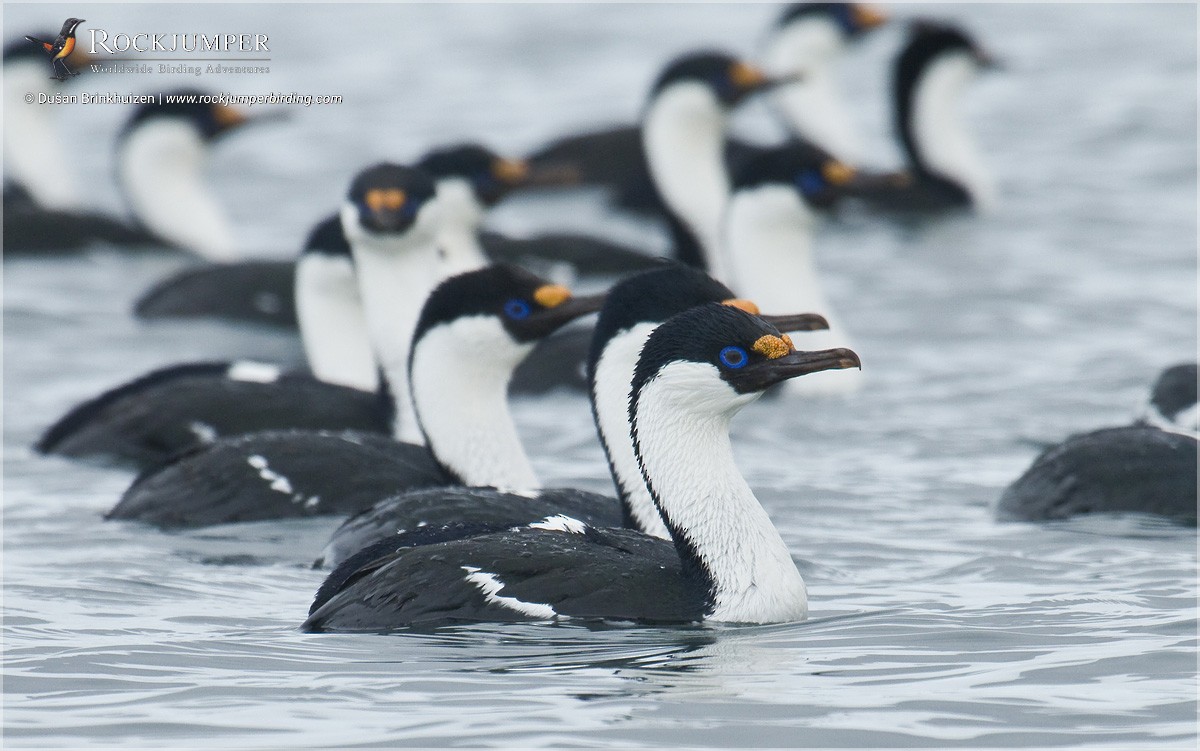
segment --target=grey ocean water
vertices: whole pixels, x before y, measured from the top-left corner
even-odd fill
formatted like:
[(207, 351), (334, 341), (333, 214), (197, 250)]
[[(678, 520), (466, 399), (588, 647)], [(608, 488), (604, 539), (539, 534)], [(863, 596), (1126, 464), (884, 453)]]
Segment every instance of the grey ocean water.
[[(394, 636), (304, 635), (296, 630), (323, 575), (307, 568), (335, 521), (261, 524), (170, 534), (100, 519), (131, 479), (127, 473), (35, 456), (27, 448), (46, 425), (77, 401), (161, 363), (235, 356), (294, 361), (298, 346), (278, 333), (189, 324), (137, 324), (128, 313), (138, 291), (182, 262), (103, 250), (60, 260), (9, 259), (4, 265), (4, 743), (10, 747), (696, 746), (1194, 748), (1196, 733), (1196, 532), (1134, 517), (1042, 525), (994, 523), (988, 504), (1031, 462), (1039, 442), (1132, 419), (1158, 369), (1196, 356), (1197, 11), (1195, 5), (893, 5), (894, 16), (943, 15), (965, 22), (1008, 66), (978, 83), (966, 104), (1002, 189), (995, 214), (902, 225), (851, 212), (822, 229), (816, 243), (832, 298), (856, 339), (869, 383), (857, 399), (753, 404), (734, 424), (734, 442), (743, 471), (782, 532), (810, 586), (810, 622), (758, 628), (589, 628), (573, 625), (473, 626)], [(88, 25), (119, 29), (269, 33), (273, 43), (269, 76), (80, 78), (76, 90), (124, 92), (184, 83), (240, 93), (341, 94), (342, 105), (290, 109), (290, 121), (237, 134), (215, 152), (211, 172), (248, 253), (290, 256), (311, 222), (334, 206), (352, 173), (377, 158), (408, 159), (447, 139), (478, 138), (517, 154), (563, 131), (632, 119), (658, 63), (677, 51), (712, 43), (753, 54), (776, 8), (752, 5), (225, 6), (87, 5)], [(515, 404), (536, 468), (547, 482), (607, 490), (604, 464), (582, 398), (563, 395)], [(111, 140), (128, 107), (83, 105), (55, 113), (91, 200), (116, 212)], [(850, 54), (841, 79), (880, 165), (896, 163), (885, 106), (885, 67), (901, 36), (890, 27)], [(509, 232), (571, 226), (662, 246), (645, 226), (610, 218), (587, 197), (502, 207), (494, 223)], [(82, 6), (4, 5), (5, 35), (58, 25)], [(749, 132), (768, 134), (766, 110), (752, 106), (738, 121)]]

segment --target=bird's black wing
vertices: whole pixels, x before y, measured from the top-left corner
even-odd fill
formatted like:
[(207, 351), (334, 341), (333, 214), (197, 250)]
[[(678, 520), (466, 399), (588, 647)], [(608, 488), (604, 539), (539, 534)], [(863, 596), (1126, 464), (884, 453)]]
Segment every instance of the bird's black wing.
[(157, 252), (169, 250), (162, 241), (143, 231), (125, 224), (116, 219), (92, 212), (72, 212), (47, 209), (33, 205), (17, 206), (11, 210), (7, 204), (3, 213), (4, 256), (43, 255), (77, 252), (98, 245), (108, 245), (124, 250), (153, 250)]
[(217, 264), (185, 269), (161, 280), (143, 294), (135, 304), (135, 314), (141, 318), (206, 317), (265, 324), (294, 329), (297, 325), (294, 295), (294, 261), (245, 261), (231, 264)]
[(550, 233), (527, 238), (515, 238), (485, 231), (480, 238), (484, 251), (493, 262), (518, 264), (538, 273), (549, 274), (555, 265), (568, 264), (577, 274), (607, 276), (628, 274), (655, 268), (663, 264), (663, 259), (624, 244), (585, 235), (566, 233)]
[(446, 484), (448, 477), (426, 447), (396, 442), (385, 436), (350, 432), (273, 431), (222, 439), (140, 474), (106, 518), (143, 521), (160, 527), (195, 527), (231, 522), (356, 513), (380, 500), (410, 489)]
[(564, 617), (661, 622), (691, 622), (703, 619), (705, 595), (682, 577), (679, 559), (672, 543), (625, 530), (591, 529), (582, 534), (547, 530), (521, 529), (399, 550), (371, 564), (372, 571), (351, 579), (308, 618), (302, 629), (315, 632), (336, 631), (382, 632), (414, 625), (435, 625), (466, 621), (524, 621)]
[(1074, 436), (1042, 453), (1025, 473), (1004, 491), (995, 509), (1001, 520), (1038, 520), (1061, 519), (1081, 514), (1096, 513), (1135, 512), (1162, 515), (1184, 524), (1195, 525), (1197, 518), (1197, 441), (1192, 437), (1164, 431), (1148, 426), (1129, 426), (1101, 430)]
[[(620, 526), (624, 517), (619, 502), (614, 498), (571, 488), (544, 489), (535, 495), (510, 493), (487, 487), (450, 486), (411, 491), (382, 501), (346, 520), (333, 534), (318, 565), (337, 566), (358, 552), (383, 539), (402, 533), (445, 527), (452, 524), (481, 525), (489, 531), (524, 525), (557, 515), (566, 515), (594, 526)], [(465, 526), (459, 529), (465, 534), (472, 531)]]
[(571, 326), (539, 341), (531, 352), (514, 371), (508, 391), (513, 394), (532, 395), (544, 394), (559, 388), (564, 388), (575, 391), (586, 391), (587, 385), (585, 369), (592, 333), (591, 326)]
[(163, 462), (169, 457), (220, 437), (274, 429), (345, 430), (389, 433), (388, 417), (377, 394), (323, 382), (304, 374), (285, 374), (268, 383), (229, 377), (233, 365), (219, 362), (183, 364), (160, 369), (110, 390), (72, 409), (45, 432), (35, 447), (37, 451), (75, 457), (90, 457), (147, 467)]

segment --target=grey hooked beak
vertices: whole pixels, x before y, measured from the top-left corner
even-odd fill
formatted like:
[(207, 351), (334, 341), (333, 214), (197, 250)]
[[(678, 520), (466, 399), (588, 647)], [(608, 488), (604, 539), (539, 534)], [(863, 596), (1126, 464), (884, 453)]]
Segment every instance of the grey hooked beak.
[(770, 89), (788, 85), (796, 83), (800, 83), (806, 81), (806, 74), (802, 72), (794, 72), (789, 74), (772, 77), (765, 82), (764, 87)]
[(811, 313), (777, 315), (761, 315), (760, 317), (772, 325), (781, 332), (798, 331), (813, 331), (830, 329), (828, 322), (821, 314)]
[(551, 307), (533, 311), (529, 317), (518, 323), (522, 338), (528, 340), (539, 339), (549, 335), (563, 326), (585, 315), (599, 311), (603, 305), (606, 294), (571, 297)]

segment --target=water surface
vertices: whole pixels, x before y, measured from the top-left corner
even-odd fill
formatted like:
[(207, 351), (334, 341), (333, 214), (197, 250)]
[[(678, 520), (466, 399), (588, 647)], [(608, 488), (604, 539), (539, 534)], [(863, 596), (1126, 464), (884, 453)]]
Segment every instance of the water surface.
[[(45, 426), (79, 400), (160, 364), (237, 356), (295, 362), (297, 343), (279, 333), (209, 324), (137, 324), (128, 313), (136, 294), (182, 261), (105, 251), (59, 260), (5, 261), (4, 478), (5, 743), (11, 747), (806, 746), (1193, 748), (1196, 742), (1196, 532), (1133, 516), (1037, 525), (994, 523), (988, 504), (1030, 463), (1040, 442), (1133, 419), (1158, 369), (1196, 356), (1196, 9), (1188, 5), (894, 6), (895, 15), (937, 14), (964, 21), (1008, 66), (975, 86), (966, 105), (1001, 186), (996, 213), (905, 226), (852, 212), (822, 228), (816, 244), (831, 296), (862, 354), (868, 385), (856, 399), (753, 404), (733, 425), (738, 462), (789, 545), (810, 587), (811, 620), (773, 627), (597, 628), (574, 625), (479, 625), (404, 635), (305, 635), (296, 630), (323, 575), (307, 566), (336, 522), (325, 520), (233, 526), (176, 534), (100, 520), (131, 479), (127, 472), (34, 456), (27, 448)], [(472, 137), (514, 154), (574, 128), (632, 120), (659, 61), (701, 43), (753, 53), (775, 8), (755, 5), (189, 6), (87, 5), (86, 17), (113, 28), (268, 30), (276, 42), (269, 79), (166, 77), (120, 81), (135, 92), (168, 82), (252, 92), (340, 93), (343, 105), (293, 110), (289, 122), (233, 136), (214, 153), (211, 175), (249, 253), (287, 257), (360, 167), (381, 158), (410, 159), (432, 144)], [(514, 406), (537, 469), (547, 483), (610, 489), (584, 400), (562, 394)], [(899, 159), (887, 125), (885, 64), (901, 38), (897, 28), (881, 31), (848, 56), (841, 79), (880, 166)], [(112, 105), (58, 118), (95, 205), (117, 212), (110, 141), (128, 109)], [(501, 208), (493, 223), (510, 232), (571, 225), (661, 247), (662, 237), (607, 213), (587, 196), (546, 205), (527, 201)], [(9, 32), (59, 24), (75, 7), (6, 4)], [(751, 106), (737, 121), (748, 133), (770, 133), (766, 110)]]

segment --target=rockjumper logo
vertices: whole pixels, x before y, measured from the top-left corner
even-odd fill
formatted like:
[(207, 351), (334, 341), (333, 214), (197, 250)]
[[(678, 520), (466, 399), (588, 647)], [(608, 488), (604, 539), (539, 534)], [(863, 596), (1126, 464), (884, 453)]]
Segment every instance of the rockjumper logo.
[(64, 81), (68, 75), (74, 76), (79, 74), (68, 67), (66, 60), (74, 51), (76, 43), (75, 31), (78, 25), (86, 20), (84, 19), (68, 18), (64, 23), (59, 35), (53, 42), (49, 42), (25, 35), (25, 39), (42, 46), (51, 57), (52, 80)]
[(267, 34), (227, 34), (171, 33), (118, 33), (111, 36), (106, 29), (90, 29), (90, 54), (98, 54), (102, 51), (109, 54), (136, 52), (270, 52)]

